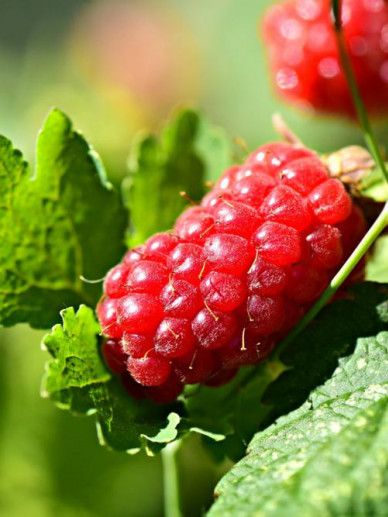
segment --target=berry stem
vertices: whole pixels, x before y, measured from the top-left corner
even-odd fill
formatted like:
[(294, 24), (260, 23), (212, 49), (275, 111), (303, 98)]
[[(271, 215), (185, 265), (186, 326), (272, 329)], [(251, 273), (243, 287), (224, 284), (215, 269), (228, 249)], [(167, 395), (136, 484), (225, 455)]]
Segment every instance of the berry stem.
[(180, 509), (179, 486), (179, 480), (177, 460), (176, 455), (180, 445), (180, 441), (176, 440), (165, 447), (162, 451), (163, 476), (164, 496), (164, 517), (183, 517)]
[(388, 171), (385, 163), (380, 151), (378, 143), (373, 131), (363, 102), (361, 96), (350, 58), (348, 53), (344, 36), (341, 14), (342, 0), (332, 0), (332, 11), (334, 19), (334, 27), (337, 39), (338, 48), (342, 66), (351, 94), (360, 124), (364, 134), (364, 138), (369, 149), (376, 163), (388, 182)]
[(323, 293), (319, 299), (300, 321), (297, 325), (276, 348), (276, 356), (279, 356), (284, 349), (291, 343), (298, 334), (303, 331), (306, 327), (316, 316), (336, 292), (356, 266), (371, 246), (379, 236), (388, 224), (388, 203), (386, 203), (380, 214), (364, 237), (345, 263), (331, 281), (329, 286)]

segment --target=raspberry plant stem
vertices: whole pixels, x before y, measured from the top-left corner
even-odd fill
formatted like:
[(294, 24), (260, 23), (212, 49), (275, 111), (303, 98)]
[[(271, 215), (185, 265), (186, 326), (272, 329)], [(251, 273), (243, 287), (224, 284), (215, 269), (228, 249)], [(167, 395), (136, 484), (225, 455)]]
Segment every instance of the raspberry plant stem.
[(177, 452), (181, 442), (178, 440), (167, 445), (162, 451), (163, 476), (164, 496), (164, 517), (183, 517), (180, 508), (179, 485), (179, 479), (177, 461)]

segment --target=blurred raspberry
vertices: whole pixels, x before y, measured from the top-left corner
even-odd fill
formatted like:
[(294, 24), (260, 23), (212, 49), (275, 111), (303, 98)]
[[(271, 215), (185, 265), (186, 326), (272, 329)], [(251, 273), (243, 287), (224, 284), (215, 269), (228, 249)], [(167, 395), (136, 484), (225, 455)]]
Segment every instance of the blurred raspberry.
[[(341, 68), (331, 13), (331, 0), (286, 0), (275, 5), (268, 10), (263, 26), (263, 32), (276, 89), (284, 98), (300, 104), (310, 106), (322, 112), (338, 114), (355, 117), (355, 112), (346, 80)], [(388, 3), (383, 0), (342, 0), (342, 15), (343, 27), (346, 44), (363, 100), (370, 114), (379, 116), (388, 114)]]

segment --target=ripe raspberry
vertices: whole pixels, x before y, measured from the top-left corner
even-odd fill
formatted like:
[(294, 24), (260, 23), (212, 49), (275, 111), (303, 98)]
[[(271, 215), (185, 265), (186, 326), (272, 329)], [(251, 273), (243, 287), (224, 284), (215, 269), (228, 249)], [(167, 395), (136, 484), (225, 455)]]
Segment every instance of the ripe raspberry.
[(136, 382), (144, 386), (161, 386), (166, 382), (171, 372), (171, 366), (167, 360), (154, 354), (138, 358), (128, 357), (127, 365), (128, 371)]
[(103, 349), (105, 360), (112, 371), (121, 376), (125, 387), (133, 396), (150, 398), (159, 403), (169, 402), (177, 397), (185, 384), (199, 383), (214, 386), (227, 382), (241, 366), (257, 363), (265, 359), (276, 344), (302, 316), (327, 285), (330, 279), (358, 242), (365, 230), (364, 218), (339, 181), (331, 178), (324, 165), (313, 152), (284, 143), (272, 143), (262, 147), (250, 155), (243, 165), (228, 169), (198, 207), (189, 207), (179, 218), (172, 233), (161, 233), (153, 236), (142, 246), (127, 253), (121, 262), (107, 274), (104, 284), (104, 295), (97, 310), (103, 333), (108, 339)]
[(283, 266), (300, 261), (301, 256), (301, 239), (298, 231), (291, 227), (284, 224), (268, 221), (261, 225), (254, 234), (252, 239), (261, 257), (270, 261), (279, 266)]
[(165, 318), (160, 324), (155, 335), (155, 351), (162, 356), (171, 359), (188, 355), (189, 354), (194, 351), (196, 342), (191, 326), (191, 322), (187, 319), (171, 318)]
[[(264, 38), (269, 51), (269, 58), (276, 88), (280, 95), (289, 100), (312, 107), (323, 112), (341, 114), (354, 117), (355, 113), (348, 86), (341, 68), (330, 8), (331, 0), (286, 0), (269, 9), (264, 21)], [(374, 115), (388, 114), (388, 3), (384, 0), (342, 0), (342, 17), (345, 40), (361, 94), (369, 112)]]

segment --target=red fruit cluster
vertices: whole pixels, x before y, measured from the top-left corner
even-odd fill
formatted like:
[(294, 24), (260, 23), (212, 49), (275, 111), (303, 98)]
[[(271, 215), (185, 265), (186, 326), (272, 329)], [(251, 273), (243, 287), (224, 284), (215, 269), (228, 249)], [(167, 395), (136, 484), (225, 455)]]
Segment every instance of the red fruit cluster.
[[(264, 38), (269, 51), (269, 57), (276, 88), (281, 95), (291, 100), (311, 106), (322, 112), (344, 114), (354, 117), (355, 113), (347, 82), (341, 69), (329, 0), (287, 0), (269, 9), (264, 21)], [(388, 3), (384, 0), (342, 0), (342, 16), (345, 39), (359, 88), (368, 112), (374, 115), (388, 114)]]
[(123, 376), (128, 390), (138, 396), (150, 397), (161, 403), (176, 398), (185, 384), (200, 383), (216, 386), (229, 380), (240, 366), (259, 362), (268, 355), (274, 345), (295, 323), (326, 287), (330, 278), (359, 241), (365, 229), (363, 215), (353, 204), (342, 183), (329, 177), (328, 172), (318, 157), (309, 150), (281, 143), (266, 144), (252, 154), (243, 165), (228, 169), (215, 186), (203, 199), (201, 205), (188, 208), (178, 219), (173, 232), (156, 234), (142, 246), (127, 253), (122, 262), (107, 274), (104, 285), (104, 295), (97, 310), (104, 335), (110, 338), (103, 348), (106, 360), (112, 370)]

